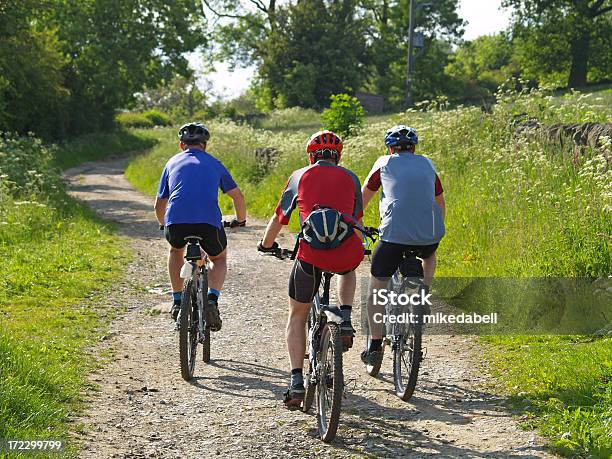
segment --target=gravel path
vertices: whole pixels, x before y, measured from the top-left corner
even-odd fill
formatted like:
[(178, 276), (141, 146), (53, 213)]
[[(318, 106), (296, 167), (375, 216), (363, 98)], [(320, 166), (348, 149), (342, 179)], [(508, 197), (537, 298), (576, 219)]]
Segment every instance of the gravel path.
[[(98, 354), (110, 357), (108, 363), (90, 376), (99, 389), (91, 392), (84, 417), (85, 432), (77, 435), (83, 444), (82, 458), (117, 458), (274, 457), (551, 457), (534, 433), (522, 431), (503, 407), (503, 401), (488, 393), (486, 371), (480, 363), (478, 344), (468, 336), (435, 336), (424, 339), (428, 351), (414, 398), (406, 404), (392, 394), (391, 359), (387, 356), (379, 379), (366, 376), (359, 358), (361, 339), (345, 357), (345, 376), (348, 382), (337, 439), (328, 446), (316, 437), (316, 417), (283, 409), (280, 399), (287, 383), (287, 362), (284, 339), (286, 312), (286, 284), (291, 263), (260, 256), (254, 248), (264, 229), (262, 222), (250, 222), (249, 227), (229, 233), (229, 275), (220, 303), (224, 331), (213, 335), (211, 364), (196, 363), (196, 379), (190, 385), (181, 379), (178, 364), (178, 338), (168, 317), (169, 287), (165, 270), (166, 244), (154, 221), (151, 198), (136, 192), (123, 176), (125, 160), (83, 165), (66, 173), (72, 195), (86, 202), (105, 219), (114, 221), (134, 251), (125, 280), (115, 287), (102, 306), (126, 309), (111, 325), (109, 334), (99, 343)], [(291, 247), (290, 237), (285, 235), (280, 245)]]

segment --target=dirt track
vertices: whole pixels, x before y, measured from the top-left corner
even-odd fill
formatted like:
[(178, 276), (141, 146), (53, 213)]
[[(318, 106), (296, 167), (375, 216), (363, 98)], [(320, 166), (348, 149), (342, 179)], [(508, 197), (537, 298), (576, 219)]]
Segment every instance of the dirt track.
[[(345, 378), (349, 381), (337, 438), (332, 445), (323, 444), (316, 436), (315, 416), (283, 410), (280, 399), (288, 380), (284, 335), (286, 312), (286, 285), (290, 263), (259, 256), (254, 248), (264, 229), (262, 222), (251, 222), (248, 228), (229, 232), (229, 275), (220, 303), (224, 331), (213, 336), (211, 365), (197, 364), (193, 384), (182, 381), (178, 367), (178, 339), (167, 313), (170, 296), (160, 294), (169, 290), (165, 268), (166, 244), (153, 218), (152, 199), (135, 191), (123, 177), (124, 161), (86, 164), (67, 173), (72, 195), (86, 202), (104, 218), (115, 222), (135, 253), (125, 280), (115, 287), (102, 306), (128, 309), (111, 326), (110, 334), (100, 343), (97, 352), (113, 356), (110, 362), (90, 377), (101, 389), (91, 393), (84, 418), (75, 421), (86, 423), (86, 432), (80, 435), (83, 458), (130, 457), (190, 458), (217, 455), (221, 457), (481, 457), (553, 457), (541, 447), (542, 441), (531, 432), (522, 431), (503, 407), (501, 400), (483, 390), (488, 380), (480, 362), (478, 345), (468, 337), (435, 336), (426, 338), (427, 355), (412, 403), (404, 403), (392, 393), (391, 364), (388, 355), (378, 380), (365, 376), (359, 355), (362, 339), (345, 357)], [(280, 245), (292, 245), (287, 235)]]

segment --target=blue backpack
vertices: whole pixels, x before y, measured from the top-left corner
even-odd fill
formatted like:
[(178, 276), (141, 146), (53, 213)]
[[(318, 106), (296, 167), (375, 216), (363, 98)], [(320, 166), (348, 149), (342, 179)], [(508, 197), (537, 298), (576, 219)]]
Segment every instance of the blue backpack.
[[(300, 238), (315, 249), (324, 250), (334, 249), (351, 236), (355, 227), (354, 223), (350, 222), (348, 217), (336, 210), (332, 208), (320, 206), (315, 206), (315, 208), (303, 223)], [(350, 220), (353, 220), (352, 216)]]

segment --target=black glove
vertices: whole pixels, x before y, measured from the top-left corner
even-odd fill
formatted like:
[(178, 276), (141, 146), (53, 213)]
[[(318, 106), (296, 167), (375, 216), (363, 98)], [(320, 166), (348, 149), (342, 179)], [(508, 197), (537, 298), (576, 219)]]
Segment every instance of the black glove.
[(257, 246), (257, 248), (259, 252), (268, 253), (277, 253), (279, 250), (279, 246), (277, 242), (273, 243), (272, 247), (268, 248), (266, 248), (262, 245), (262, 241), (260, 241)]
[(234, 218), (231, 222), (224, 221), (224, 227), (234, 228), (239, 227), (245, 227), (246, 225), (246, 220), (242, 221), (238, 221), (238, 220)]

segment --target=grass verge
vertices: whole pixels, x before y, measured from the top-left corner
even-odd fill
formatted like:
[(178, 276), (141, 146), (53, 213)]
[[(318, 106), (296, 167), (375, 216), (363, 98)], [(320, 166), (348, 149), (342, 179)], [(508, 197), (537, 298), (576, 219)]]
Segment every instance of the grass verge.
[(88, 350), (104, 331), (113, 312), (97, 306), (97, 293), (109, 288), (121, 275), (129, 255), (110, 225), (100, 220), (84, 205), (68, 196), (57, 168), (73, 166), (83, 161), (98, 159), (109, 153), (122, 154), (151, 145), (152, 141), (129, 133), (121, 132), (88, 136), (57, 147), (47, 147), (35, 138), (15, 138), (6, 134), (0, 141), (0, 286), (0, 439), (60, 439), (68, 441), (67, 455), (75, 455), (77, 446), (69, 442), (69, 421), (79, 410), (87, 374), (97, 362)]
[(497, 337), (487, 339), (492, 345), (487, 355), (493, 374), (502, 384), (502, 390), (509, 398), (509, 405), (515, 412), (521, 413), (524, 428), (538, 428), (543, 435), (550, 439), (553, 450), (563, 456), (609, 458), (612, 454), (612, 338), (595, 339), (591, 337), (565, 336), (548, 337)]

